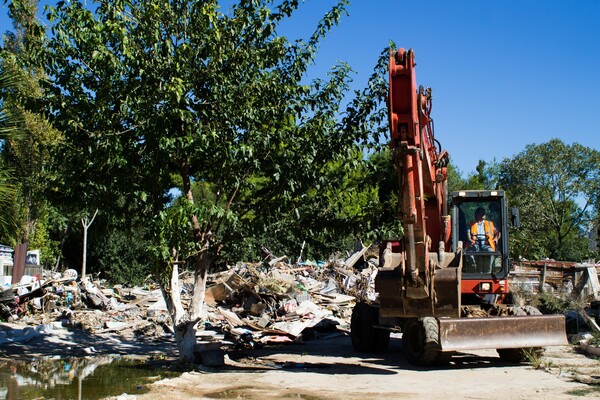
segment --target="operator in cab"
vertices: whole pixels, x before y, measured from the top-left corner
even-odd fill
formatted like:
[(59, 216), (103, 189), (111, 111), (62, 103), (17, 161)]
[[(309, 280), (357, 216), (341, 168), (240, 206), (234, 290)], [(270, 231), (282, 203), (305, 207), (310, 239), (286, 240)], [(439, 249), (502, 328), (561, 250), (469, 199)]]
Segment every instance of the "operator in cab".
[(493, 221), (486, 220), (486, 213), (484, 207), (478, 207), (475, 212), (475, 220), (469, 224), (468, 239), (469, 237), (469, 250), (474, 251), (487, 251), (492, 252), (496, 251), (496, 246), (501, 233), (495, 228)]

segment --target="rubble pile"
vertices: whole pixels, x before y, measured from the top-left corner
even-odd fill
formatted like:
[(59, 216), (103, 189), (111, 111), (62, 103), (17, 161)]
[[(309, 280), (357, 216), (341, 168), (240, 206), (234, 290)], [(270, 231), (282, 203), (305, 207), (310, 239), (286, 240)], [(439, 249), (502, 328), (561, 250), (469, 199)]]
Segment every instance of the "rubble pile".
[(155, 325), (163, 326), (167, 321), (165, 308), (164, 313), (156, 313), (151, 306), (163, 298), (160, 289), (150, 287), (124, 289), (120, 286), (108, 288), (98, 281), (93, 281), (87, 278), (78, 279), (76, 271), (68, 270), (61, 274), (57, 273), (38, 277), (24, 276), (19, 283), (5, 288), (0, 294), (0, 318), (10, 323), (38, 326), (58, 325), (70, 329), (81, 329), (97, 334), (115, 331), (123, 331), (128, 335), (147, 334), (149, 330), (155, 335), (164, 335), (166, 329), (156, 329)]
[(349, 329), (348, 323), (356, 297), (368, 297), (369, 281), (376, 270), (373, 264), (359, 272), (344, 262), (336, 261), (325, 263), (308, 262), (297, 264), (289, 264), (278, 258), (274, 258), (267, 264), (256, 264), (240, 263), (226, 271), (215, 276), (215, 284), (207, 289), (205, 301), (207, 314), (207, 322), (221, 327), (235, 342), (252, 346), (256, 343), (286, 342), (298, 340), (309, 330)]
[[(329, 262), (289, 262), (286, 257), (270, 257), (262, 263), (239, 263), (222, 272), (211, 274), (207, 284), (203, 319), (198, 326), (198, 336), (200, 343), (228, 341), (234, 345), (247, 348), (263, 343), (277, 343), (297, 341), (319, 330), (348, 329), (352, 308), (358, 298), (374, 300), (374, 279), (377, 269), (375, 263), (365, 262), (366, 247), (344, 260), (337, 259)], [(79, 280), (76, 271), (68, 270), (63, 273), (40, 277), (24, 276), (20, 282), (0, 292), (0, 318), (7, 322), (35, 326), (59, 325), (69, 329), (82, 329), (94, 334), (113, 332), (128, 338), (146, 338), (151, 339), (169, 337), (173, 334), (172, 322), (160, 289), (150, 282), (144, 287), (127, 288), (120, 285), (108, 287), (102, 282), (85, 278)], [(185, 272), (180, 276), (183, 304), (190, 302), (194, 289), (192, 274)]]

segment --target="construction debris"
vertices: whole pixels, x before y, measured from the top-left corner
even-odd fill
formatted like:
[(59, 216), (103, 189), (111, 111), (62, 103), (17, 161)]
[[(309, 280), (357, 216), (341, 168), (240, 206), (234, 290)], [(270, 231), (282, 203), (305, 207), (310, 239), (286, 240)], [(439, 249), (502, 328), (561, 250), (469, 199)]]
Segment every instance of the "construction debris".
[[(346, 258), (325, 262), (306, 261), (290, 264), (288, 257), (275, 257), (266, 248), (267, 260), (259, 263), (239, 263), (222, 272), (210, 275), (206, 291), (203, 319), (198, 326), (198, 343), (205, 348), (208, 343), (220, 342), (243, 348), (251, 348), (260, 344), (294, 342), (320, 331), (349, 330), (349, 318), (357, 297), (374, 300), (373, 280), (377, 267), (364, 261), (367, 248), (363, 247)], [(3, 326), (0, 335), (0, 342), (30, 340), (37, 334), (51, 333), (51, 324), (70, 329), (82, 329), (94, 334), (113, 332), (125, 337), (165, 338), (173, 335), (171, 319), (160, 289), (151, 283), (144, 287), (127, 288), (120, 285), (109, 287), (102, 281), (85, 278), (79, 280), (76, 271), (68, 270), (63, 273), (46, 276), (24, 276), (19, 283), (6, 287), (0, 293), (0, 318), (10, 323)], [(183, 303), (190, 302), (193, 292), (193, 275), (185, 272), (181, 275)], [(362, 272), (353, 267), (361, 264)]]
[(518, 287), (533, 294), (543, 292), (571, 295), (573, 297), (586, 298), (591, 298), (591, 300), (600, 300), (600, 285), (598, 282), (598, 276), (600, 273), (600, 264), (596, 263), (584, 263), (566, 262), (551, 260), (534, 261), (522, 260), (511, 269), (511, 283), (512, 287)]
[[(263, 262), (255, 263), (240, 262), (208, 277), (202, 321), (197, 325), (198, 357), (216, 366), (222, 362), (221, 347), (252, 348), (266, 344), (295, 342), (333, 331), (348, 331), (353, 307), (357, 301), (373, 302), (377, 300), (374, 285), (378, 262), (377, 257), (368, 257), (367, 253), (377, 254), (360, 244), (351, 255), (326, 262), (304, 261), (290, 262), (288, 257), (275, 256), (267, 249), (262, 249), (267, 256)], [(165, 339), (173, 336), (172, 322), (160, 289), (157, 285), (150, 283), (143, 287), (106, 286), (103, 281), (78, 278), (76, 271), (68, 270), (63, 273), (46, 276), (23, 276), (19, 283), (5, 288), (0, 294), (0, 317), (9, 324), (0, 325), (0, 345), (4, 343), (31, 340), (37, 335), (54, 334), (60, 329), (82, 329), (94, 334), (116, 333), (125, 338)], [(584, 276), (597, 295), (597, 281), (594, 266), (559, 266), (549, 263), (540, 266), (530, 265), (518, 268), (511, 283), (512, 287), (527, 289), (526, 283), (535, 281), (535, 291), (547, 290), (573, 293), (581, 283)], [(189, 304), (193, 294), (193, 274), (185, 272), (180, 276), (183, 302)], [(591, 314), (588, 323), (599, 320), (600, 315)]]

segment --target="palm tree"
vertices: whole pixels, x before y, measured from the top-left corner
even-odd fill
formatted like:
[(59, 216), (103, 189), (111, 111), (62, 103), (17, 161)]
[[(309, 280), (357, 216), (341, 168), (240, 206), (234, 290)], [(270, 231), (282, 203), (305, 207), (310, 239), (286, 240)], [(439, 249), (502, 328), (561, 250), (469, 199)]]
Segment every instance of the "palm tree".
[[(14, 138), (18, 135), (18, 130), (16, 122), (5, 109), (4, 95), (7, 90), (15, 86), (17, 81), (15, 76), (3, 70), (0, 65), (0, 154), (3, 150), (5, 140)], [(6, 233), (13, 221), (13, 216), (11, 212), (12, 208), (11, 206), (14, 201), (16, 191), (10, 171), (8, 170), (0, 163), (0, 236)]]

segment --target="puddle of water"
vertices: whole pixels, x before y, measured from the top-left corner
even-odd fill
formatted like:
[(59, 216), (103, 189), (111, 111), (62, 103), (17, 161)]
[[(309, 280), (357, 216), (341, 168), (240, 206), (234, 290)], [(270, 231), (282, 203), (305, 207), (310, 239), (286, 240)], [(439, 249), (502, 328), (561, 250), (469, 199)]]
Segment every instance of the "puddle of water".
[(44, 359), (27, 362), (7, 361), (0, 361), (0, 400), (48, 398), (59, 400), (76, 399), (87, 399), (94, 400), (125, 393), (130, 394), (140, 394), (148, 392), (148, 384), (160, 379), (178, 376), (180, 374), (160, 367), (146, 365), (143, 361), (110, 357), (102, 357), (61, 359)]
[(277, 395), (273, 396), (273, 393), (263, 388), (259, 388), (250, 386), (242, 386), (240, 387), (232, 387), (216, 392), (203, 393), (203, 397), (210, 399), (245, 399), (268, 398), (272, 397), (306, 400), (322, 400), (322, 398), (310, 394), (296, 393), (286, 390), (285, 393), (278, 393)]

